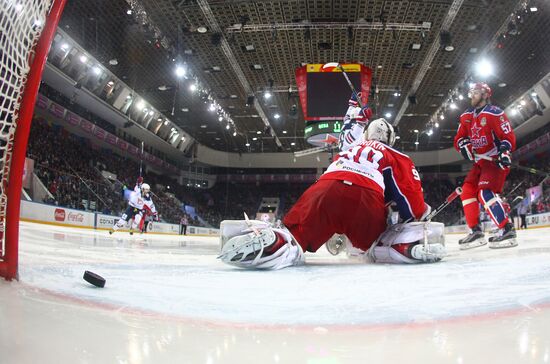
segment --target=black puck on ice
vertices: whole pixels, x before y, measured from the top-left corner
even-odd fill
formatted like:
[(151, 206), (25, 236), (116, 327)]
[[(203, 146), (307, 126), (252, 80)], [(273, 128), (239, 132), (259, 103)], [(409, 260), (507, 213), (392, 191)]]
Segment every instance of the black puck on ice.
[(93, 285), (102, 288), (105, 286), (106, 281), (104, 278), (97, 274), (89, 271), (85, 271), (83, 277), (84, 280)]

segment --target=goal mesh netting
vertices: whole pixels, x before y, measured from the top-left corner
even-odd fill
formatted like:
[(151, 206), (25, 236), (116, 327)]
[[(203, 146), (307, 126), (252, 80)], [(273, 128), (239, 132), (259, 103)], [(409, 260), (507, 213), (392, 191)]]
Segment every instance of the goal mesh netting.
[[(24, 159), (20, 161), (13, 159), (13, 150), (16, 143), (15, 137), (21, 111), (21, 104), (34, 56), (35, 47), (48, 20), (48, 13), (52, 4), (56, 0), (0, 0), (0, 174), (0, 268), (5, 268), (7, 252), (10, 248), (10, 241), (5, 237), (7, 219), (16, 219), (18, 224), (19, 216), (8, 216), (6, 211), (9, 197), (8, 190), (10, 178), (14, 179), (22, 176), (10, 176), (10, 172), (13, 168), (13, 163), (24, 163)], [(0, 275), (6, 275), (5, 269), (0, 269)], [(33, 99), (31, 105), (35, 105)], [(21, 198), (17, 194), (17, 199)]]

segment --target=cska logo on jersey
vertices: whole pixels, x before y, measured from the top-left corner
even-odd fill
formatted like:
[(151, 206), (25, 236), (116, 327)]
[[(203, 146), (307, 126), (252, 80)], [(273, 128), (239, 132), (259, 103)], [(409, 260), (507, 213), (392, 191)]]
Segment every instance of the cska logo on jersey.
[(483, 128), (479, 127), (475, 124), (473, 124), (471, 128), (471, 133), (472, 138), (478, 138), (480, 137), (479, 133), (482, 129)]

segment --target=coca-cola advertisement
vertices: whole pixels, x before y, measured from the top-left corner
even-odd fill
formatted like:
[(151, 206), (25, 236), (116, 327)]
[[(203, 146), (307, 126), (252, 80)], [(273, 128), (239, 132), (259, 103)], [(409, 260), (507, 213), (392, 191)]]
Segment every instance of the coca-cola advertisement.
[(65, 221), (66, 215), (66, 214), (65, 210), (60, 208), (56, 208), (54, 212), (54, 215), (55, 221)]
[(84, 215), (81, 213), (69, 212), (68, 216), (67, 217), (67, 221), (76, 222), (80, 222), (81, 224), (84, 220)]

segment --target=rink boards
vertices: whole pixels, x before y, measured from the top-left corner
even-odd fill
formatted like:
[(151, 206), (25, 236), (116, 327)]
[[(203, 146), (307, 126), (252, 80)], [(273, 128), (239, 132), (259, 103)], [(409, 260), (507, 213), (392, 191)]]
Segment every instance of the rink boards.
[[(103, 230), (109, 230), (120, 217), (68, 208), (21, 200), (21, 211), (20, 215), (22, 221), (37, 222), (52, 225)], [(149, 223), (148, 233), (171, 234), (175, 235), (179, 234), (181, 225), (157, 222)], [(193, 235), (216, 236), (220, 233), (218, 229), (189, 226), (186, 233)]]

